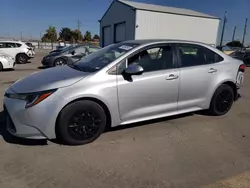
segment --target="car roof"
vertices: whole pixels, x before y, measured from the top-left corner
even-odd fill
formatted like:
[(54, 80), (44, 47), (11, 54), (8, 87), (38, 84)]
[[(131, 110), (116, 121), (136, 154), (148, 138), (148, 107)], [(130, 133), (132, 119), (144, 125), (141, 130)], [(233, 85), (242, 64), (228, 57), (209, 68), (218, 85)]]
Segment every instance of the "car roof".
[(26, 44), (24, 42), (20, 41), (4, 41), (0, 40), (0, 44), (1, 42), (6, 43), (15, 43)]
[(124, 41), (121, 43), (129, 43), (142, 45), (145, 44), (155, 43), (159, 42), (160, 43), (164, 42), (169, 43), (185, 43), (196, 44), (200, 44), (205, 45), (212, 46), (212, 45), (200, 42), (194, 41), (183, 40), (167, 39), (145, 39), (141, 40), (134, 40)]

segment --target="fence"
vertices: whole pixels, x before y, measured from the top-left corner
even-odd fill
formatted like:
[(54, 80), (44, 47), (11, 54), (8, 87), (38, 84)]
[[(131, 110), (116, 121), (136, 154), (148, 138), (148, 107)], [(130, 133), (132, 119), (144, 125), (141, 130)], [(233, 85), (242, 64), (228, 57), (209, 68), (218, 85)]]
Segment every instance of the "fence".
[[(72, 45), (74, 46), (80, 44), (78, 43), (65, 43), (59, 42), (61, 43), (54, 43), (38, 42), (30, 42), (35, 48), (36, 49), (46, 49), (51, 50), (56, 49), (57, 46), (68, 46)], [(99, 42), (86, 42), (84, 43), (80, 43), (82, 44), (86, 44), (90, 45), (99, 46)]]

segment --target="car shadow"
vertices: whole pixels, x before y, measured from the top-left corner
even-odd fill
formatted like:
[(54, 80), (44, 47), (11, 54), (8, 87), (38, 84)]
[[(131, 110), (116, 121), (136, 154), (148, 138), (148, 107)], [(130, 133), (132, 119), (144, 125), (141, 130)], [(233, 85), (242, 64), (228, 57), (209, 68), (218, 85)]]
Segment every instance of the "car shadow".
[(9, 69), (4, 69), (0, 72), (10, 72), (16, 70), (13, 68), (7, 68)]
[(48, 141), (43, 139), (44, 140), (27, 139), (19, 138), (14, 136), (9, 133), (8, 132), (6, 126), (5, 116), (3, 111), (1, 112), (0, 113), (0, 136), (2, 136), (5, 142), (6, 141), (8, 143), (13, 144), (29, 146), (43, 146), (48, 145)]
[(36, 68), (40, 69), (48, 69), (50, 67), (42, 66), (40, 66)]

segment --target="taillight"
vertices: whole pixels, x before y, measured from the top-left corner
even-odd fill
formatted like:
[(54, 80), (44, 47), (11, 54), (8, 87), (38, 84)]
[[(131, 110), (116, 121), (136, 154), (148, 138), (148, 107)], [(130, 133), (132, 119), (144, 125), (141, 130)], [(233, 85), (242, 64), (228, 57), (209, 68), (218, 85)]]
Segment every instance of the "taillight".
[(239, 67), (239, 71), (244, 72), (245, 72), (246, 66), (245, 64), (241, 64)]

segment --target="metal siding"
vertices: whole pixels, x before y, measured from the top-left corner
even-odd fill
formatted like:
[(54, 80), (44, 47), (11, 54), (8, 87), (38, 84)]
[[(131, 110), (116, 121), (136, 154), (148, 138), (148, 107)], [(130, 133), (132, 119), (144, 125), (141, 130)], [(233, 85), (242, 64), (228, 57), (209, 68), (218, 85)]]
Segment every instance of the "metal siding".
[(162, 39), (160, 38), (169, 39), (177, 39), (194, 41), (203, 42), (209, 44), (216, 44), (219, 24), (220, 21), (216, 19), (212, 19), (195, 17), (179, 15), (170, 14), (154, 12), (138, 10), (136, 12), (136, 24), (138, 27), (136, 28), (135, 39)]
[[(114, 43), (115, 36), (113, 35), (115, 34), (114, 29), (115, 29), (114, 25), (122, 22), (126, 22), (126, 30), (125, 39), (128, 40), (133, 40), (135, 35), (135, 10), (130, 7), (123, 4), (115, 1), (111, 6), (104, 16), (100, 22), (100, 32), (101, 40), (103, 36), (102, 29), (102, 28), (106, 26), (111, 25), (111, 26), (112, 43)], [(102, 46), (104, 46), (103, 43)]]

